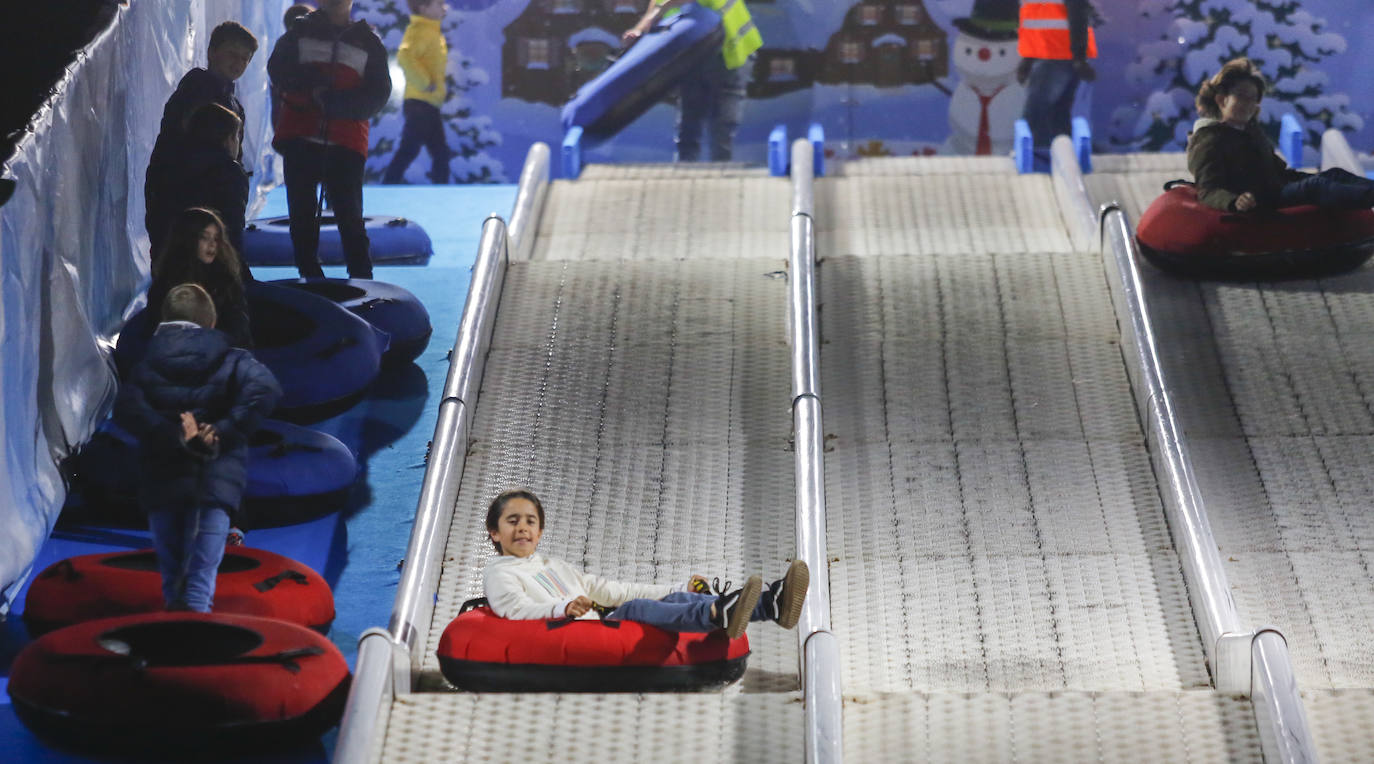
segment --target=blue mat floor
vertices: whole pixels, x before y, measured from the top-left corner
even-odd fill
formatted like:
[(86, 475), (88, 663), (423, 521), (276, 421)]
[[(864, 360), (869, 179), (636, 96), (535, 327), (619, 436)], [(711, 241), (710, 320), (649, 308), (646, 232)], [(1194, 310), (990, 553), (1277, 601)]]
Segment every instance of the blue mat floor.
[[(434, 330), (429, 346), (410, 366), (384, 371), (369, 396), (347, 412), (310, 426), (340, 438), (358, 457), (360, 472), (346, 506), (338, 513), (307, 524), (248, 533), (247, 544), (289, 556), (321, 572), (334, 589), (337, 614), (329, 635), (353, 667), (359, 634), (367, 628), (387, 625), (413, 520), (448, 362), (447, 354), (455, 339), (484, 219), (493, 212), (508, 218), (515, 194), (514, 185), (496, 186), (369, 186), (363, 191), (367, 214), (404, 216), (420, 224), (431, 237), (435, 254), (427, 266), (377, 267), (375, 278), (409, 289), (427, 307)], [(82, 755), (51, 748), (30, 734), (15, 717), (6, 688), (10, 662), (29, 639), (17, 613), (22, 612), (22, 591), (13, 616), (0, 624), (0, 760), (20, 762), (119, 762), (147, 760)], [(147, 532), (79, 528), (58, 530), (42, 548), (35, 570), (69, 556), (149, 546)], [(262, 762), (326, 762), (334, 741), (332, 732), (318, 744), (301, 750), (235, 760)], [(269, 194), (262, 218), (286, 214), (283, 188)], [(266, 280), (295, 277), (294, 268), (253, 268), (255, 278)], [(343, 268), (326, 268), (327, 275), (344, 277)]]

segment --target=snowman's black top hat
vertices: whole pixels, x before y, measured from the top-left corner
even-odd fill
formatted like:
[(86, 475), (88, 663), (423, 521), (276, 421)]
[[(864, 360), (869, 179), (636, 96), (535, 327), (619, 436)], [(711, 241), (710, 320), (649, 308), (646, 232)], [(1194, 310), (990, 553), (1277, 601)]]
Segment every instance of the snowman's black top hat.
[(960, 31), (974, 38), (992, 41), (1004, 41), (1016, 39), (1018, 35), (1019, 0), (975, 0), (969, 17), (956, 19), (952, 22)]

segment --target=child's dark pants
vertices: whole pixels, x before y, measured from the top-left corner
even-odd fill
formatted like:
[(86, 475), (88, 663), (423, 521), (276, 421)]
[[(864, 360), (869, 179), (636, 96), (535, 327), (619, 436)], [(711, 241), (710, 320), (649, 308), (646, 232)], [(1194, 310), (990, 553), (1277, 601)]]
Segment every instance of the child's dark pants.
[(406, 99), (403, 103), (404, 123), (400, 143), (383, 178), (384, 184), (398, 184), (402, 182), (404, 173), (417, 156), (422, 146), (428, 151), (431, 161), (430, 180), (436, 184), (446, 184), (449, 179), (449, 162), (453, 154), (447, 144), (440, 111), (437, 107), (427, 102), (416, 99)]
[(677, 161), (697, 161), (701, 158), (703, 132), (709, 135), (709, 160), (714, 161), (730, 161), (732, 157), (734, 135), (741, 121), (747, 81), (746, 74), (753, 67), (748, 63), (733, 70), (727, 69), (722, 56), (712, 54), (694, 71), (682, 79), (679, 85), (676, 146)]
[(303, 139), (294, 139), (282, 146), (291, 236), (296, 264), (300, 277), (311, 278), (324, 276), (318, 256), (319, 230), (316, 219), (318, 185), (323, 183), (332, 206), (340, 236), (348, 274), (351, 278), (372, 279), (370, 241), (365, 229), (362, 195), (364, 156), (342, 146), (321, 144)]
[(1285, 184), (1279, 192), (1279, 206), (1285, 207), (1311, 204), (1319, 206), (1352, 209), (1360, 209), (1374, 206), (1374, 181), (1339, 168), (1331, 168), (1320, 173), (1311, 175), (1303, 179)]

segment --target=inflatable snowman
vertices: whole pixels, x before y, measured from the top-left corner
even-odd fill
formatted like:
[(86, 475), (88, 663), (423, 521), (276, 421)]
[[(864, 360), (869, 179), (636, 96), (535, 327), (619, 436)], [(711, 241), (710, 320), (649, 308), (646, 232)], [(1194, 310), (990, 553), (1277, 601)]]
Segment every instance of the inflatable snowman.
[(1018, 0), (975, 0), (970, 17), (953, 20), (959, 32), (951, 46), (952, 64), (960, 79), (951, 97), (949, 112), (950, 135), (944, 146), (944, 153), (970, 155), (1006, 155), (1012, 150), (1014, 121), (1022, 116), (1026, 89), (1016, 81), (1016, 72), (1020, 59), (1017, 50)]

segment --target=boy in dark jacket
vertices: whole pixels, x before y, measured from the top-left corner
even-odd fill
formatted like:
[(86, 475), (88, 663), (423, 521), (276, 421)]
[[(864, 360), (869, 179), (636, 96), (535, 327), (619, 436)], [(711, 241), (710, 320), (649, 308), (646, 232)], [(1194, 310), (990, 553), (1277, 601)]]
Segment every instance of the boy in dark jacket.
[(363, 216), (362, 195), (364, 164), (368, 153), (369, 120), (384, 107), (392, 89), (386, 50), (367, 22), (351, 20), (352, 0), (320, 0), (319, 9), (300, 19), (278, 40), (267, 63), (271, 83), (281, 95), (272, 146), (283, 155), (291, 238), (300, 277), (324, 277), (318, 257), (319, 223), (316, 190), (323, 183), (334, 212), (350, 278), (372, 278), (370, 247)]
[(1266, 83), (1259, 71), (1246, 57), (1227, 62), (1218, 73), (1202, 84), (1195, 102), (1201, 116), (1189, 137), (1187, 149), (1188, 166), (1195, 179), (1199, 201), (1211, 207), (1232, 213), (1311, 204), (1327, 207), (1358, 209), (1374, 206), (1374, 182), (1336, 167), (1314, 175), (1289, 168), (1257, 123)]
[(210, 611), (231, 514), (237, 510), (245, 486), (248, 438), (280, 398), (280, 389), (272, 373), (246, 351), (229, 347), (227, 337), (213, 329), (216, 317), (212, 299), (200, 286), (184, 283), (171, 289), (162, 305), (163, 320), (149, 344), (145, 357), (136, 365), (121, 389), (115, 406), (118, 419), (139, 441), (139, 503), (148, 514), (163, 584), (164, 599), (168, 610)]
[[(150, 160), (145, 181), (145, 208), (148, 212), (145, 222), (154, 254), (160, 250), (167, 230), (156, 227), (163, 219), (154, 220), (152, 211), (176, 202), (164, 198), (167, 185), (161, 181), (164, 174), (174, 170), (189, 120), (198, 108), (208, 103), (217, 103), (234, 113), (242, 124), (245, 120), (244, 108), (236, 96), (234, 83), (242, 75), (258, 48), (258, 41), (251, 31), (234, 21), (225, 21), (212, 30), (208, 45), (208, 68), (193, 68), (183, 77), (165, 105), (159, 133)], [(236, 152), (234, 159), (240, 159), (240, 153)]]
[[(208, 103), (198, 108), (190, 117), (184, 138), (168, 154), (170, 159), (164, 172), (158, 177), (149, 176), (148, 183), (161, 185), (153, 195), (160, 201), (146, 210), (150, 229), (154, 227), (161, 231), (165, 242), (174, 220), (182, 210), (192, 207), (208, 208), (216, 212), (224, 225), (224, 234), (237, 253), (241, 254), (249, 190), (249, 174), (238, 159), (242, 135), (242, 122), (232, 111), (217, 103)], [(241, 274), (246, 281), (252, 277), (244, 267)], [(162, 251), (154, 250), (153, 257), (158, 257)]]

